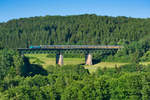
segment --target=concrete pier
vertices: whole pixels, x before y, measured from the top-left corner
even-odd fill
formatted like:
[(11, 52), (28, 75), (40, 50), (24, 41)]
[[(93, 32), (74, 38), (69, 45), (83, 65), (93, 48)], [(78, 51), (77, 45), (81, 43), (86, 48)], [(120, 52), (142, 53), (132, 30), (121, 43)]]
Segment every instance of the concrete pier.
[(63, 55), (61, 54), (56, 54), (56, 64), (61, 65), (63, 65)]
[(85, 64), (88, 65), (92, 65), (92, 55), (88, 53), (89, 54), (85, 54)]

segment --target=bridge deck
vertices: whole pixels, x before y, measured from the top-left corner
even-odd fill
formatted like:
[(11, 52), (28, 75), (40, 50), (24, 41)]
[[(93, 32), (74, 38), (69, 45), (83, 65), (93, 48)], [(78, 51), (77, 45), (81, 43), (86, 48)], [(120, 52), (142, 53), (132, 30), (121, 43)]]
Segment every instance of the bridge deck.
[(66, 50), (71, 49), (78, 49), (79, 50), (88, 49), (86, 50), (91, 49), (98, 49), (96, 50), (101, 49), (119, 49), (123, 47), (121, 46), (114, 46), (116, 45), (112, 46), (106, 45), (107, 46), (97, 45), (41, 45), (39, 46), (32, 46), (32, 48), (18, 48), (18, 50), (32, 50), (32, 49), (36, 50), (34, 49), (39, 50), (60, 50), (58, 49), (62, 50), (62, 49), (64, 50), (68, 49)]

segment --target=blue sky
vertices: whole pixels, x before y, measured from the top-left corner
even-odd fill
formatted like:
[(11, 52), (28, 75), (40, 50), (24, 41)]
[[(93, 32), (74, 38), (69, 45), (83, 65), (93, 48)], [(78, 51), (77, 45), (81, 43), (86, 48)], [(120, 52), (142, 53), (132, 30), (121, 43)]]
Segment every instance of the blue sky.
[(110, 16), (123, 16), (139, 18), (150, 18), (150, 0), (0, 0), (0, 22), (5, 22), (12, 19), (16, 19), (20, 18), (37, 16), (54, 15), (70, 15), (89, 14), (105, 15)]

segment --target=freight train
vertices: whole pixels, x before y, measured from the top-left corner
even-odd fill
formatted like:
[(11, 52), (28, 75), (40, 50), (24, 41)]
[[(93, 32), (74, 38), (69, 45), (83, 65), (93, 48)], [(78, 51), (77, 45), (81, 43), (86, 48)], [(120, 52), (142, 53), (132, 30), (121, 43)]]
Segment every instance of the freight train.
[(101, 48), (105, 48), (103, 49), (107, 48), (105, 49), (113, 48), (114, 49), (118, 49), (122, 48), (122, 46), (114, 45), (41, 45), (37, 46), (31, 46), (28, 48), (33, 49), (49, 49), (47, 48), (52, 49), (74, 49), (81, 48), (79, 49), (89, 48), (93, 48), (91, 49), (96, 48), (94, 49), (98, 48), (96, 49)]

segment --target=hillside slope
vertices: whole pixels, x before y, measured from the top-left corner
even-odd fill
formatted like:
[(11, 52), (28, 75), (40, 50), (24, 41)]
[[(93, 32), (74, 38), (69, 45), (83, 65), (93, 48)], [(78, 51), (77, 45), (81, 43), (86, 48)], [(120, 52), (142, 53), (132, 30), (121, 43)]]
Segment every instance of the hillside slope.
[(5, 23), (0, 23), (0, 46), (3, 47), (16, 48), (23, 47), (27, 47), (30, 45), (37, 45), (44, 44), (42, 45), (51, 44), (103, 44), (101, 45), (107, 44), (111, 44), (115, 45), (118, 44), (129, 43), (133, 41), (138, 41), (146, 37), (150, 34), (150, 19), (141, 19), (122, 17), (110, 17), (106, 16), (88, 15), (79, 15), (77, 16), (51, 16), (39, 17), (23, 18), (15, 20), (11, 20)]

